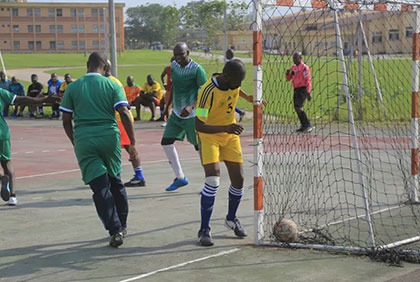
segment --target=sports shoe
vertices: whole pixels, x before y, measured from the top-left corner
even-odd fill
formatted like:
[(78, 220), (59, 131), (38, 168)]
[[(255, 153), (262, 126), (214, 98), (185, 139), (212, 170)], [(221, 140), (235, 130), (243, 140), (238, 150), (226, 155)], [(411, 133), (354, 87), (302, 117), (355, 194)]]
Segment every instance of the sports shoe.
[(17, 117), (17, 114), (16, 113), (12, 113), (10, 116), (10, 117), (15, 118)]
[(140, 179), (135, 176), (129, 181), (123, 184), (127, 187), (133, 187), (137, 186), (140, 187), (145, 186), (145, 181), (144, 179)]
[(112, 247), (117, 248), (121, 245), (123, 244), (123, 235), (122, 231), (111, 236), (111, 238), (109, 244)]
[(304, 132), (305, 128), (303, 126), (301, 127), (300, 128), (295, 131), (297, 132)]
[(167, 123), (168, 122), (165, 122), (161, 124), (161, 127), (166, 127)]
[(237, 218), (232, 219), (234, 220), (229, 220), (225, 219), (225, 226), (228, 228), (233, 230), (236, 236), (242, 238), (247, 236), (247, 234), (241, 225), (239, 219)]
[(28, 116), (31, 118), (36, 118), (36, 115), (32, 113)]
[(245, 112), (243, 111), (239, 114), (239, 118), (238, 122), (241, 122), (243, 119), (245, 115)]
[(9, 201), (10, 197), (9, 181), (9, 177), (7, 175), (3, 175), (1, 178), (1, 192), (0, 190), (1, 198), (5, 201)]
[(18, 117), (23, 117), (23, 114), (22, 113), (18, 113), (17, 116)]
[(187, 177), (184, 177), (184, 179), (181, 179), (175, 178), (173, 182), (170, 186), (166, 188), (166, 191), (174, 191), (183, 186), (186, 186), (188, 184), (188, 180)]
[(128, 233), (126, 228), (124, 228), (121, 233), (123, 237), (123, 238), (127, 236), (127, 232)]
[(202, 246), (213, 246), (214, 244), (210, 230), (210, 228), (205, 228), (207, 229), (203, 229), (198, 232), (198, 243)]
[(16, 197), (15, 196), (11, 196), (8, 201), (8, 205), (11, 206), (16, 206), (18, 203), (18, 201)]
[(156, 119), (156, 121), (164, 121), (164, 117), (162, 115), (160, 118)]
[(158, 120), (154, 117), (152, 117), (148, 120), (151, 121), (155, 121)]
[(310, 133), (314, 128), (314, 126), (307, 126), (309, 127), (305, 127), (303, 131), (303, 132), (308, 133)]

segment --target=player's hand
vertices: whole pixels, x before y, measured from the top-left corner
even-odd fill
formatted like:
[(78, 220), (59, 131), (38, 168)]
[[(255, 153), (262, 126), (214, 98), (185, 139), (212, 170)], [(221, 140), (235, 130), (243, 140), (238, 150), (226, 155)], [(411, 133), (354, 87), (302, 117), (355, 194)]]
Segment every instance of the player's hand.
[(130, 161), (134, 160), (138, 158), (138, 153), (136, 148), (135, 145), (129, 145), (128, 147), (129, 161)]
[(227, 128), (226, 132), (230, 134), (234, 134), (239, 135), (243, 132), (244, 129), (242, 125), (235, 123), (228, 125)]
[(54, 95), (49, 95), (51, 96), (47, 96), (45, 99), (45, 102), (48, 103), (53, 103), (60, 102), (62, 98), (60, 96)]
[(189, 116), (189, 115), (192, 111), (192, 106), (190, 105), (188, 106), (186, 106), (182, 111), (180, 114), (181, 117), (185, 117)]
[(263, 98), (261, 102), (263, 106), (267, 106), (268, 104), (269, 103), (265, 100)]

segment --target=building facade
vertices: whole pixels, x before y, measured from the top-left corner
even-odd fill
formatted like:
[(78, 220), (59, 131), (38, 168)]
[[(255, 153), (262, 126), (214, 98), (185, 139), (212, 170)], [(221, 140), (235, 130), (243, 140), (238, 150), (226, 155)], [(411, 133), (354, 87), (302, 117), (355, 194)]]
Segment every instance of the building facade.
[[(31, 3), (22, 0), (18, 1), (0, 1), (0, 49), (2, 52), (25, 53), (84, 53), (101, 50), (106, 51), (109, 47), (109, 12), (108, 3)], [(124, 50), (124, 8), (125, 4), (118, 3), (114, 5), (115, 7), (115, 27), (116, 33), (117, 51), (120, 52)]]

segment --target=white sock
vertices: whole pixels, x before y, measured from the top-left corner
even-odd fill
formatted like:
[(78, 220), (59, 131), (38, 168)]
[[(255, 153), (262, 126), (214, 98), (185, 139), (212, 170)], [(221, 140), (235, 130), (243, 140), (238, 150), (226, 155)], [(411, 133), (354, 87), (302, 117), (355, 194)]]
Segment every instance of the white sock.
[(163, 145), (163, 148), (166, 154), (170, 164), (176, 176), (176, 178), (180, 179), (184, 179), (185, 175), (184, 174), (180, 163), (179, 160), (176, 148), (175, 148), (174, 144), (169, 144), (171, 145)]

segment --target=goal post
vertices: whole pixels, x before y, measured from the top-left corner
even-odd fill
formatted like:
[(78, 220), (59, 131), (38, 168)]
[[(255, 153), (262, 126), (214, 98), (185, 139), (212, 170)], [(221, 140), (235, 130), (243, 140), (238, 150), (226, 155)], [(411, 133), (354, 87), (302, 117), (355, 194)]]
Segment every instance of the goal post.
[[(392, 248), (397, 253), (414, 253), (420, 250), (418, 233), (420, 211), (418, 195), (419, 183), (418, 177), (419, 155), (418, 100), (420, 45), (420, 5), (415, 1), (291, 0), (252, 0), (253, 16), (254, 140), (254, 229), (256, 245), (285, 245), (277, 241), (271, 232), (274, 224), (283, 218), (291, 218), (299, 227), (299, 239), (290, 245), (301, 247), (369, 252)], [(285, 78), (285, 71), (293, 65), (292, 56), (297, 50), (303, 54), (303, 61), (310, 67), (312, 76), (312, 101), (305, 101), (304, 108), (316, 130), (308, 134), (296, 133), (295, 129), (299, 127), (293, 104), (293, 87)], [(262, 107), (262, 98), (269, 103)]]

